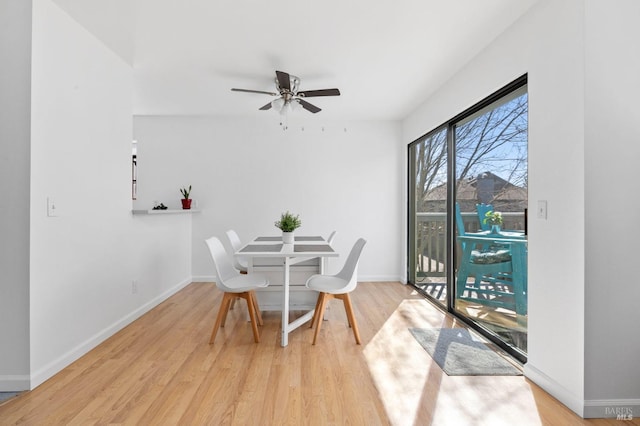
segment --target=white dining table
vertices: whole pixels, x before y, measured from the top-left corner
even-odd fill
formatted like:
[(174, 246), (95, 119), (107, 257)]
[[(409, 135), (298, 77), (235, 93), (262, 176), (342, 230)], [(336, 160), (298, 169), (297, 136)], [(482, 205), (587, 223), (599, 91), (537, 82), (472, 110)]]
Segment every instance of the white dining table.
[[(260, 236), (240, 248), (234, 255), (248, 260), (250, 270), (254, 258), (283, 258), (282, 312), (281, 329), (281, 346), (285, 348), (288, 344), (288, 334), (313, 318), (314, 309), (310, 311), (289, 323), (290, 266), (315, 258), (330, 257), (336, 257), (340, 256), (322, 236), (296, 236), (293, 244), (284, 244), (281, 237), (269, 236)], [(323, 262), (320, 262), (320, 273), (323, 273), (322, 268)]]

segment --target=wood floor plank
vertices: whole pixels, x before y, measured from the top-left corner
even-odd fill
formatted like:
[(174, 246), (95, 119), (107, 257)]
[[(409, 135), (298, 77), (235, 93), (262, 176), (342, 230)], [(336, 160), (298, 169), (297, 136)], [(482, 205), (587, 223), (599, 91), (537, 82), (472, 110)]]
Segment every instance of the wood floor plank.
[[(330, 300), (316, 345), (312, 344), (314, 330), (304, 325), (290, 334), (288, 347), (280, 348), (280, 313), (263, 311), (264, 326), (259, 327), (262, 343), (255, 343), (244, 303), (236, 304), (211, 346), (208, 341), (223, 294), (211, 283), (193, 283), (122, 330), (33, 391), (24, 393), (0, 405), (0, 425), (96, 425), (111, 424), (134, 425), (224, 425), (427, 425), (432, 424), (607, 425), (616, 423), (611, 420), (583, 420), (523, 376), (483, 377), (447, 376), (408, 332), (408, 327), (462, 327), (461, 323), (432, 306), (411, 288), (396, 282), (382, 283), (361, 283), (352, 294), (353, 311), (360, 330), (362, 344), (357, 346), (341, 300)], [(303, 313), (293, 311), (291, 320)], [(625, 424), (640, 424), (636, 419)]]

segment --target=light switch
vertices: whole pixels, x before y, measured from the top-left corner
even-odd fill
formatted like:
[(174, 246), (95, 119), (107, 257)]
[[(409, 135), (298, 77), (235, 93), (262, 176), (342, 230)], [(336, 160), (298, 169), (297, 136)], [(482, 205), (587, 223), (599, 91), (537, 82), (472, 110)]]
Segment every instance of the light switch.
[(537, 212), (537, 218), (542, 219), (547, 219), (547, 201), (545, 200), (540, 200), (538, 201)]
[(57, 208), (56, 203), (52, 198), (48, 197), (47, 200), (47, 216), (49, 217), (53, 217), (57, 216)]

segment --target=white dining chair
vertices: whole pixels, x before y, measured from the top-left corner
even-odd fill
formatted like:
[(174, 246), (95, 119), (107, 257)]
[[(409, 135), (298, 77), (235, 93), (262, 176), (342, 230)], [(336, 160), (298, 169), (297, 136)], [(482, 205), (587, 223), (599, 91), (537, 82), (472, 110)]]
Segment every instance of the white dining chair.
[(337, 233), (337, 231), (335, 230), (331, 232), (331, 233), (327, 239), (327, 243), (330, 245), (332, 245), (333, 241), (334, 240)]
[[(235, 252), (237, 252), (242, 246), (241, 240), (235, 230), (231, 229), (226, 231), (226, 236), (230, 246), (231, 250), (228, 254), (235, 269), (239, 271), (242, 274), (248, 274), (248, 262), (235, 256)], [(230, 309), (233, 310), (235, 305), (235, 303), (238, 298), (233, 298), (230, 305)]]
[(366, 239), (360, 238), (355, 243), (341, 271), (334, 275), (315, 275), (310, 277), (306, 282), (306, 287), (319, 292), (315, 310), (311, 323), (311, 327), (315, 327), (313, 343), (315, 345), (321, 326), (327, 301), (330, 299), (339, 299), (343, 301), (349, 324), (353, 331), (357, 345), (361, 343), (360, 337), (349, 293), (353, 291), (357, 285), (357, 266), (363, 248), (366, 243)]
[(226, 236), (229, 242), (232, 251), (229, 255), (235, 269), (241, 273), (246, 274), (248, 270), (248, 264), (246, 260), (237, 258), (234, 254), (236, 252), (242, 247), (241, 241), (237, 233), (232, 229), (226, 231)]
[(257, 326), (263, 324), (262, 318), (255, 293), (255, 289), (267, 287), (269, 283), (267, 278), (258, 274), (240, 274), (233, 266), (228, 257), (224, 247), (220, 240), (215, 237), (210, 237), (206, 242), (211, 254), (217, 274), (216, 285), (220, 290), (224, 292), (223, 297), (209, 343), (212, 344), (220, 327), (224, 327), (231, 301), (238, 297), (245, 299), (249, 313), (255, 342), (260, 342), (260, 338)]
[[(318, 259), (318, 263), (321, 267), (320, 273), (325, 273), (327, 270), (329, 263), (329, 257), (325, 257), (321, 259)], [(337, 231), (333, 230), (330, 234), (326, 241), (331, 246), (334, 240), (337, 233)]]

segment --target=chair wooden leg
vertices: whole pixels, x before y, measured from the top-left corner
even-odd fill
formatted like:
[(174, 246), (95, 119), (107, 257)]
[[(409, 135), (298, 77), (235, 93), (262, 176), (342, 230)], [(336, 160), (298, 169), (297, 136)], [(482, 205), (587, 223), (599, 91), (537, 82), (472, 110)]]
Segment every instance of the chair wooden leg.
[[(342, 300), (345, 307), (345, 311), (347, 311), (347, 306), (346, 305), (345, 299), (348, 294), (338, 294), (334, 296), (336, 297), (334, 298)], [(349, 328), (352, 328), (352, 323), (350, 315), (347, 313), (347, 319)]]
[(317, 309), (314, 313), (314, 320), (316, 322), (311, 324), (316, 327), (320, 323), (324, 320), (324, 316), (326, 312), (327, 307), (326, 303), (332, 296), (327, 293), (320, 293), (322, 296), (322, 298), (319, 297), (317, 305)]
[(320, 305), (318, 310), (316, 314), (316, 320), (315, 318), (316, 326), (314, 336), (312, 344), (315, 345), (322, 323), (322, 319), (327, 299), (329, 295), (325, 293), (320, 293)]
[(316, 318), (318, 315), (319, 310), (321, 301), (322, 299), (322, 292), (319, 292), (316, 304), (314, 309), (314, 313), (311, 321), (310, 324), (309, 328), (313, 328), (315, 326)]
[(262, 326), (263, 325), (263, 321), (261, 313), (257, 299), (257, 295), (256, 295), (255, 291), (250, 291), (250, 293), (252, 301), (256, 314), (258, 320), (258, 324)]
[(251, 324), (253, 332), (254, 338), (255, 343), (259, 343), (260, 339), (257, 322), (255, 307), (253, 302), (252, 297), (250, 292), (240, 293), (244, 299), (245, 299), (251, 320)]
[(343, 301), (348, 318), (353, 330), (355, 338), (357, 344), (361, 344), (361, 341), (357, 324), (356, 322), (350, 297), (348, 293), (341, 295)]
[(224, 295), (229, 294), (229, 299), (227, 304), (225, 310), (220, 327), (224, 327), (226, 323), (226, 319), (228, 315), (229, 310), (231, 309), (234, 303), (237, 298), (237, 295), (233, 293), (224, 293), (226, 294)]
[(214, 341), (218, 330), (226, 317), (231, 299), (235, 297), (235, 294), (228, 293), (224, 293), (223, 297), (212, 333), (210, 339), (209, 344), (212, 344)]

